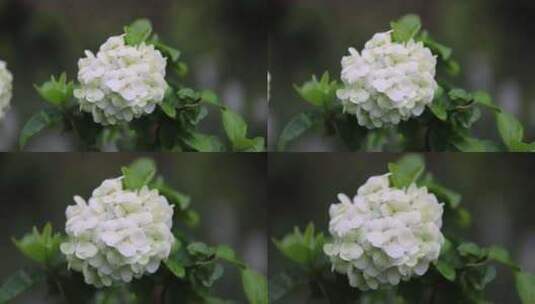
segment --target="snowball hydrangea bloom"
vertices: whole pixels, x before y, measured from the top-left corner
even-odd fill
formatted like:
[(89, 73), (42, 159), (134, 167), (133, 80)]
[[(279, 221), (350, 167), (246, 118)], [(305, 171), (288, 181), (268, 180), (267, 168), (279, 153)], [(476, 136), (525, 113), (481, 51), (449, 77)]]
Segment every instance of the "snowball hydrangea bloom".
[(79, 60), (78, 80), (81, 86), (74, 91), (75, 96), (79, 101), (81, 110), (92, 113), (95, 122), (105, 125), (112, 125), (122, 122), (128, 122), (145, 114), (152, 113), (157, 105), (163, 100), (167, 86), (165, 79), (167, 61), (154, 46), (143, 43), (137, 46), (130, 46), (125, 44), (124, 35), (110, 37), (100, 48), (96, 56), (90, 51), (85, 51), (86, 57)]
[(74, 196), (75, 205), (67, 207), (66, 214), (67, 220), (66, 225), (67, 241), (61, 244), (60, 248), (62, 253), (66, 256), (70, 269), (83, 272), (86, 283), (97, 287), (110, 286), (115, 282), (129, 282), (134, 278), (139, 278), (146, 273), (155, 273), (159, 267), (160, 262), (168, 257), (175, 239), (171, 232), (173, 211), (166, 198), (160, 195), (157, 190), (149, 190), (145, 185), (141, 190), (133, 191), (123, 189), (121, 178), (106, 180), (97, 188), (93, 192), (88, 202), (78, 196)]
[(369, 178), (367, 182), (359, 188), (357, 194), (352, 200), (344, 194), (337, 195), (341, 203), (331, 204), (329, 230), (334, 240), (324, 245), (324, 251), (331, 261), (333, 270), (348, 276), (350, 286), (365, 290), (398, 284), (402, 280), (407, 280), (414, 276), (421, 276), (428, 270), (429, 264), (438, 259), (444, 238), (441, 232), (443, 207), (434, 195), (428, 192), (425, 187), (417, 187), (414, 183), (405, 189), (397, 189), (390, 186), (388, 174)]
[(343, 57), (341, 63), (342, 67), (341, 78), (344, 86), (337, 91), (337, 96), (342, 102), (345, 112), (356, 115), (359, 124), (370, 129), (397, 124), (410, 118), (421, 115), (427, 105), (432, 102), (437, 85), (435, 80), (436, 64), (436, 58), (428, 48), (424, 47), (422, 42), (416, 42), (412, 39), (405, 43), (398, 43), (392, 42), (391, 32), (376, 33), (371, 40), (367, 42), (361, 54), (353, 48), (349, 49), (350, 55)]
[(0, 60), (0, 119), (4, 117), (6, 112), (9, 107), (12, 96), (12, 85), (13, 79), (12, 75), (8, 69), (6, 63)]

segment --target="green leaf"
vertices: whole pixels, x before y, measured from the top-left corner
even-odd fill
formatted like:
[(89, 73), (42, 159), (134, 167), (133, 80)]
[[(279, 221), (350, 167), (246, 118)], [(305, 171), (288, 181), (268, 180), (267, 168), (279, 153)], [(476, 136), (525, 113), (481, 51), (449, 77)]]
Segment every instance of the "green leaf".
[(247, 298), (250, 304), (268, 304), (268, 286), (266, 278), (261, 274), (249, 269), (241, 270), (242, 285)]
[(198, 101), (201, 97), (200, 93), (197, 92), (190, 88), (182, 88), (177, 92), (177, 96), (182, 100), (193, 101)]
[(455, 219), (458, 225), (462, 228), (467, 228), (470, 226), (472, 219), (470, 213), (464, 208), (458, 208), (457, 210), (456, 219)]
[(236, 254), (233, 249), (228, 246), (224, 245), (221, 245), (216, 248), (216, 257), (220, 259), (224, 260), (240, 268), (241, 269), (245, 269), (246, 265), (236, 256)]
[(199, 152), (224, 152), (225, 150), (224, 144), (220, 140), (217, 136), (208, 135), (200, 133), (193, 132), (186, 138), (184, 138), (184, 143), (193, 149)]
[(161, 52), (164, 56), (171, 60), (172, 63), (177, 63), (181, 55), (181, 52), (177, 49), (169, 46), (161, 42), (155, 42), (154, 44), (155, 48)]
[(247, 138), (247, 125), (243, 118), (238, 114), (226, 108), (221, 109), (223, 125), (227, 136), (231, 143), (234, 151), (239, 152), (261, 152), (265, 150), (265, 140), (263, 137)]
[(433, 53), (439, 55), (443, 61), (447, 62), (451, 57), (452, 53), (452, 49), (435, 41), (429, 34), (427, 31), (423, 31), (421, 37), (419, 37), (419, 40), (423, 42), (426, 47), (430, 48)]
[(410, 186), (413, 182), (414, 184), (424, 171), (425, 165), (423, 158), (419, 155), (413, 154), (408, 154), (395, 163), (390, 163), (388, 166), (390, 173), (391, 173), (390, 180), (394, 187), (401, 189)]
[(156, 173), (156, 167), (155, 162), (151, 159), (145, 158), (141, 158), (132, 163), (130, 166), (122, 168), (122, 172), (124, 177), (123, 181), (123, 185), (126, 189), (133, 190), (137, 190), (150, 183), (154, 177)]
[(234, 144), (240, 141), (241, 139), (246, 138), (247, 132), (247, 124), (240, 115), (228, 109), (222, 110), (222, 115), (223, 125), (228, 138)]
[(477, 244), (470, 242), (465, 242), (461, 244), (456, 248), (461, 256), (467, 256), (482, 257), (485, 253)]
[(457, 88), (453, 89), (448, 92), (449, 97), (453, 100), (460, 100), (464, 101), (469, 102), (473, 100), (473, 98), (472, 94), (469, 93), (463, 89)]
[(202, 278), (202, 284), (206, 287), (208, 288), (213, 286), (213, 285), (217, 280), (223, 276), (224, 268), (219, 264), (212, 264), (209, 269), (212, 270), (207, 273), (208, 275)]
[(173, 68), (173, 69), (179, 77), (184, 78), (188, 75), (189, 71), (189, 68), (187, 64), (183, 62), (177, 62), (176, 64), (172, 66)]
[(220, 105), (218, 97), (213, 91), (209, 90), (205, 90), (201, 92), (201, 98), (204, 102), (218, 106)]
[(252, 139), (246, 138), (241, 139), (234, 143), (233, 147), (234, 151), (239, 152), (263, 152), (265, 149), (265, 139), (262, 137), (257, 137)]
[(465, 131), (464, 129), (468, 129), (481, 118), (481, 112), (479, 108), (475, 107), (469, 106), (471, 108), (460, 111), (456, 111), (451, 114), (450, 117), (452, 125), (456, 128), (455, 133), (458, 135)]
[(437, 270), (438, 270), (443, 277), (450, 281), (455, 281), (456, 276), (456, 272), (455, 268), (446, 262), (442, 260), (439, 260), (436, 265)]
[(518, 119), (508, 112), (503, 111), (497, 114), (497, 122), (498, 130), (501, 136), (504, 143), (509, 149), (511, 151), (518, 151), (522, 146), (524, 135), (524, 129), (522, 125)]
[(171, 87), (170, 88), (169, 86), (165, 92), (164, 98), (161, 104), (160, 103), (160, 107), (167, 116), (174, 119), (175, 118), (177, 113), (176, 108), (178, 106), (179, 102), (177, 96), (174, 91)]
[(410, 14), (403, 17), (397, 21), (391, 22), (391, 26), (393, 31), (392, 37), (395, 42), (403, 43), (408, 41), (416, 36), (421, 28), (421, 21), (419, 16)]
[(40, 111), (33, 115), (24, 126), (20, 134), (19, 141), (19, 146), (21, 150), (31, 138), (46, 128), (55, 126), (62, 121), (63, 117), (62, 113), (59, 109), (51, 108)]
[(535, 275), (530, 273), (522, 272), (517, 272), (515, 276), (516, 282), (516, 287), (520, 298), (523, 304), (531, 304), (535, 303)]
[(0, 303), (7, 303), (13, 300), (17, 296), (38, 284), (45, 281), (46, 277), (46, 274), (40, 270), (19, 270), (13, 274), (4, 282), (0, 288)]
[(193, 228), (197, 227), (199, 224), (200, 220), (200, 216), (196, 211), (192, 210), (187, 210), (184, 212), (178, 213), (178, 218), (180, 218), (188, 227)]
[(53, 76), (52, 75), (51, 80), (44, 83), (40, 86), (35, 85), (35, 88), (41, 97), (51, 104), (58, 106), (65, 104), (73, 95), (74, 86), (73, 82), (67, 82), (67, 77), (66, 73), (62, 73), (58, 79)]
[(310, 264), (311, 260), (310, 255), (310, 250), (305, 245), (302, 239), (302, 236), (296, 236), (295, 234), (291, 234), (284, 237), (281, 241), (273, 240), (277, 248), (288, 258), (294, 262), (299, 264), (304, 265)]
[(458, 76), (461, 70), (460, 64), (457, 61), (449, 59), (446, 63), (447, 64), (446, 69), (449, 75), (453, 77)]
[(457, 208), (461, 201), (462, 196), (458, 193), (451, 190), (435, 182), (431, 181), (427, 181), (424, 185), (428, 188), (429, 191), (436, 195), (439, 200), (446, 203), (453, 209)]
[(323, 233), (315, 234), (314, 224), (310, 223), (306, 228), (303, 234), (298, 227), (295, 227), (293, 233), (288, 234), (279, 241), (275, 239), (273, 241), (276, 246), (281, 252), (284, 255), (292, 261), (305, 267), (311, 269), (316, 260), (323, 252), (323, 246), (325, 242)]
[(41, 232), (38, 231), (36, 227), (34, 227), (32, 232), (25, 235), (22, 239), (18, 240), (14, 238), (12, 240), (18, 249), (27, 257), (40, 264), (50, 264), (59, 252), (59, 248), (62, 238), (59, 233), (55, 234), (52, 233), (52, 227), (51, 223), (47, 223)]
[(477, 275), (475, 275), (469, 276), (469, 279), (473, 285), (476, 290), (484, 290), (486, 286), (496, 278), (496, 271), (495, 267), (488, 265), (484, 267), (479, 269), (478, 268)]
[(168, 269), (178, 278), (184, 278), (186, 274), (186, 270), (184, 265), (173, 259), (169, 258), (164, 262)]
[(301, 86), (294, 85), (295, 89), (302, 98), (306, 101), (316, 106), (327, 107), (333, 103), (336, 99), (336, 90), (338, 89), (338, 85), (335, 80), (331, 81), (330, 77), (328, 72), (324, 72), (319, 82), (314, 74), (311, 80), (306, 82)]
[(448, 111), (448, 102), (446, 97), (444, 93), (444, 89), (443, 88), (439, 86), (435, 93), (434, 99), (433, 101), (429, 106), (432, 112), (438, 119), (442, 121), (446, 121), (448, 116), (447, 109)]
[(488, 255), (490, 259), (505, 265), (512, 268), (514, 270), (519, 272), (520, 268), (516, 263), (514, 263), (509, 253), (505, 248), (498, 246), (493, 246), (489, 248), (488, 249)]
[(300, 113), (293, 117), (284, 128), (279, 138), (278, 145), (278, 151), (284, 151), (289, 143), (295, 140), (302, 135), (308, 130), (321, 121), (321, 116), (316, 112), (309, 111)]
[(499, 145), (491, 141), (487, 140), (483, 140), (475, 138), (468, 136), (459, 136), (458, 140), (453, 141), (452, 143), (459, 151), (464, 152), (498, 152), (502, 150)]
[(477, 91), (473, 93), (472, 94), (473, 100), (477, 103), (497, 112), (501, 112), (501, 109), (493, 103), (491, 96), (487, 93), (482, 91)]
[(184, 278), (186, 274), (186, 269), (184, 264), (184, 260), (179, 252), (182, 247), (182, 243), (179, 239), (175, 239), (175, 243), (174, 244), (170, 255), (164, 262), (167, 268), (178, 278)]
[(211, 256), (215, 254), (215, 250), (207, 245), (207, 244), (200, 242), (194, 242), (190, 244), (187, 247), (188, 252), (192, 255), (202, 256), (206, 257)]
[(151, 188), (155, 188), (164, 196), (169, 200), (169, 202), (177, 206), (179, 210), (186, 210), (190, 206), (191, 200), (189, 196), (182, 193), (165, 184), (163, 178), (159, 177), (151, 186)]
[(146, 41), (150, 36), (152, 32), (152, 26), (151, 22), (147, 19), (138, 19), (124, 29), (126, 34), (124, 38), (126, 44), (131, 46), (135, 46), (140, 44)]

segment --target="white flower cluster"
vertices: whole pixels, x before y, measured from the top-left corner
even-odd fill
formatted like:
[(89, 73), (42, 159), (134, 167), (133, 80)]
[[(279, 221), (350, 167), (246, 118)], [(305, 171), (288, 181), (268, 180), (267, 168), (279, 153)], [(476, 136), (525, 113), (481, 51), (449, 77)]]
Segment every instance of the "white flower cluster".
[(6, 62), (0, 60), (0, 119), (4, 117), (6, 112), (9, 107), (12, 96), (12, 88), (13, 76), (7, 68)]
[(340, 203), (331, 205), (329, 230), (334, 240), (324, 246), (324, 252), (329, 256), (334, 271), (348, 276), (349, 284), (362, 290), (375, 289), (391, 285), (396, 285), (402, 280), (408, 280), (415, 275), (421, 276), (427, 271), (430, 263), (438, 259), (444, 238), (441, 232), (443, 207), (434, 195), (428, 192), (425, 187), (419, 188), (414, 184), (403, 190), (390, 187), (388, 175), (370, 177), (367, 182), (359, 188), (357, 194), (352, 201), (345, 194), (339, 194)]
[(342, 102), (345, 112), (355, 114), (359, 124), (370, 129), (391, 125), (395, 125), (412, 117), (421, 115), (427, 105), (432, 102), (437, 85), (435, 80), (436, 64), (436, 59), (428, 48), (424, 47), (422, 42), (409, 41), (403, 44), (392, 42), (391, 32), (376, 33), (371, 40), (367, 42), (361, 54), (353, 48), (349, 49), (350, 55), (342, 58), (342, 68), (341, 77), (344, 87), (337, 91), (337, 96)]
[(165, 79), (167, 62), (160, 52), (151, 45), (141, 44), (137, 46), (129, 46), (125, 44), (124, 35), (110, 37), (101, 47), (96, 56), (90, 51), (85, 51), (86, 57), (79, 60), (78, 64), (79, 68), (78, 77), (81, 86), (73, 92), (83, 111), (92, 113), (95, 122), (105, 125), (113, 125), (124, 121), (128, 122), (145, 114), (152, 113), (157, 105), (163, 100), (167, 86)]
[(167, 258), (174, 242), (174, 237), (171, 232), (173, 211), (165, 197), (159, 195), (158, 190), (150, 190), (145, 186), (137, 191), (124, 190), (120, 178), (106, 180), (97, 188), (93, 192), (88, 202), (78, 196), (74, 197), (76, 205), (67, 207), (66, 214), (67, 218), (66, 229), (68, 240), (60, 245), (60, 249), (66, 256), (70, 268), (83, 273), (86, 283), (97, 287), (110, 286), (115, 282), (129, 282), (134, 278), (139, 278), (146, 273), (153, 273), (157, 271), (161, 261)]

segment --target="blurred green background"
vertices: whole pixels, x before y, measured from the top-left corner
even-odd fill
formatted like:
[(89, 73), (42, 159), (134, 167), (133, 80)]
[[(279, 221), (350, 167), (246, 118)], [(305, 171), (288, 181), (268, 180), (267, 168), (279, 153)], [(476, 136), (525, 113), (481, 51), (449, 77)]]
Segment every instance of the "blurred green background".
[[(389, 30), (389, 22), (409, 13), (416, 13), (421, 16), (424, 28), (428, 29), (438, 41), (454, 49), (453, 57), (462, 65), (462, 71), (457, 83), (468, 89), (488, 90), (498, 104), (519, 117), (525, 125), (529, 139), (535, 137), (535, 90), (531, 85), (535, 80), (535, 75), (531, 70), (535, 63), (533, 37), (535, 33), (535, 2), (528, 0), (382, 0), (378, 1), (368, 0), (345, 1), (341, 0), (297, 0), (291, 1), (273, 0), (274, 16), (270, 30), (270, 61), (269, 66), (272, 76), (269, 128), (270, 146), (272, 150), (281, 130), (293, 115), (307, 108), (308, 104), (299, 97), (293, 88), (293, 84), (300, 84), (309, 79), (312, 74), (320, 75), (327, 69), (335, 79), (339, 79), (341, 58), (348, 53), (347, 49), (351, 46), (361, 50), (364, 44), (374, 33)], [(314, 134), (306, 136), (295, 145), (288, 147), (296, 151), (346, 151), (345, 147), (334, 141)], [(489, 113), (484, 113), (483, 121), (478, 122), (475, 134), (485, 138), (497, 140), (497, 131)]]
[[(266, 274), (267, 268), (267, 186), (266, 156), (258, 154), (200, 154), (190, 153), (149, 155), (145, 154), (101, 153), (28, 153), (10, 154), (2, 153), (0, 157), (0, 197), (0, 282), (21, 267), (33, 264), (21, 255), (11, 241), (11, 237), (20, 238), (35, 225), (41, 228), (48, 221), (52, 222), (56, 231), (64, 232), (66, 206), (74, 204), (72, 197), (79, 194), (88, 200), (92, 191), (105, 179), (119, 176), (121, 167), (142, 156), (154, 157), (160, 173), (172, 187), (192, 197), (192, 207), (200, 213), (201, 221), (199, 227), (191, 232), (193, 236), (211, 245), (228, 244), (235, 248), (240, 256), (256, 270)], [(216, 284), (216, 293), (226, 298), (245, 301), (238, 272), (231, 267), (225, 267), (226, 276)], [(20, 298), (14, 303), (55, 303), (45, 297), (45, 290), (38, 288)]]
[[(426, 155), (427, 171), (433, 174), (435, 179), (450, 189), (462, 194), (463, 198), (461, 203), (472, 215), (472, 225), (462, 236), (481, 245), (501, 245), (507, 248), (525, 271), (535, 272), (535, 225), (533, 218), (535, 207), (532, 202), (535, 192), (532, 181), (533, 172), (535, 168), (535, 156), (524, 154), (431, 153)], [(305, 153), (271, 153), (269, 157), (269, 221), (277, 225), (270, 225), (269, 237), (279, 239), (298, 225), (302, 228), (311, 221), (322, 231), (328, 233), (328, 209), (330, 204), (337, 203), (337, 193), (345, 193), (352, 197), (358, 189), (371, 175), (380, 175), (388, 172), (387, 163), (396, 161), (401, 154), (375, 153)], [(519, 303), (511, 273), (508, 269), (498, 266), (498, 277), (487, 289), (492, 303)], [(270, 242), (269, 249), (269, 274), (278, 273), (289, 265), (274, 246)]]
[[(110, 36), (121, 34), (124, 26), (141, 17), (148, 17), (153, 23), (154, 29), (166, 43), (181, 50), (183, 58), (189, 65), (190, 71), (187, 82), (195, 88), (215, 90), (224, 103), (243, 115), (250, 125), (251, 134), (265, 136), (267, 115), (266, 90), (266, 77), (267, 55), (265, 22), (267, 13), (265, 0), (235, 0), (231, 1), (213, 0), (164, 0), (152, 1), (130, 0), (95, 0), (89, 1), (69, 0), (36, 1), (30, 0), (0, 0), (0, 59), (6, 61), (14, 76), (14, 95), (11, 114), (0, 124), (0, 150), (12, 150), (20, 128), (29, 119), (30, 115), (43, 107), (44, 103), (34, 90), (33, 84), (39, 84), (49, 79), (50, 75), (67, 71), (70, 79), (77, 76), (77, 62), (86, 49), (94, 51)], [(71, 140), (64, 135), (53, 132), (31, 143), (28, 149), (42, 151), (61, 151), (73, 149)], [(219, 114), (215, 110), (202, 127), (207, 131), (221, 130)]]

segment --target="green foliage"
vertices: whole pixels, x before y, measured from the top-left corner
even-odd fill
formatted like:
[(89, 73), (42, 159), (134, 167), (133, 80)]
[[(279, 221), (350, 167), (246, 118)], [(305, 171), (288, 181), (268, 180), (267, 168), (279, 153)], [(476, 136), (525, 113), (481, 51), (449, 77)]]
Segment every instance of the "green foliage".
[(486, 291), (498, 274), (496, 264), (500, 264), (510, 269), (516, 277), (516, 284), (520, 298), (526, 303), (533, 303), (535, 280), (533, 275), (521, 272), (519, 267), (505, 248), (498, 246), (483, 247), (473, 242), (457, 237), (459, 230), (467, 227), (466, 222), (470, 220), (470, 215), (461, 205), (461, 195), (449, 189), (424, 172), (425, 164), (421, 155), (409, 154), (389, 165), (392, 183), (397, 187), (404, 188), (414, 182), (421, 186), (427, 187), (430, 192), (436, 195), (439, 201), (444, 203), (444, 211), (442, 232), (446, 236), (438, 259), (422, 277), (415, 277), (394, 287), (363, 292), (349, 286), (347, 276), (332, 272), (327, 256), (322, 253), (323, 235), (314, 231), (313, 224), (309, 224), (304, 233), (298, 229), (284, 236), (281, 241), (274, 240), (277, 249), (286, 259), (288, 265), (284, 264), (282, 272), (272, 274), (270, 278), (270, 295), (272, 303), (287, 303), (313, 300), (320, 303), (324, 300), (329, 303), (489, 303)]
[(125, 40), (126, 44), (133, 46), (139, 45), (147, 40), (150, 36), (152, 32), (152, 26), (151, 22), (147, 19), (140, 19), (135, 21), (124, 29), (125, 34)]
[(27, 143), (30, 139), (43, 130), (47, 128), (55, 126), (61, 122), (63, 118), (61, 112), (54, 108), (51, 108), (40, 111), (32, 116), (22, 129), (19, 140), (19, 147), (22, 149)]
[[(178, 210), (185, 210), (190, 207), (191, 199), (190, 197), (174, 189), (165, 183), (163, 177), (158, 177), (154, 183), (152, 183), (150, 187), (158, 190), (161, 194), (165, 196), (171, 204), (175, 205)], [(150, 168), (150, 162), (146, 166)]]
[(266, 278), (260, 274), (254, 271), (249, 269), (241, 270), (242, 283), (245, 293), (250, 304), (268, 304), (268, 286)]
[[(261, 152), (265, 150), (264, 137), (247, 137), (247, 124), (240, 115), (223, 106), (214, 92), (207, 90), (198, 91), (187, 86), (184, 79), (188, 73), (187, 63), (183, 62), (180, 50), (169, 45), (153, 32), (151, 22), (146, 19), (139, 19), (124, 28), (126, 44), (133, 46), (143, 43), (152, 45), (166, 58), (167, 66), (166, 81), (168, 85), (163, 99), (154, 111), (128, 123), (124, 122), (113, 126), (104, 126), (94, 122), (91, 113), (82, 112), (73, 94), (73, 89), (80, 84), (67, 81), (66, 73), (61, 74), (58, 80), (54, 77), (40, 86), (36, 86), (37, 93), (49, 104), (49, 108), (34, 115), (26, 124), (19, 137), (20, 148), (22, 149), (29, 139), (47, 128), (59, 127), (62, 132), (72, 133), (80, 150), (94, 150), (113, 149), (130, 151), (219, 152), (230, 150), (241, 152)], [(210, 113), (208, 107), (221, 111), (223, 119), (223, 128), (229, 138), (231, 147), (227, 148), (217, 134), (207, 134), (201, 130), (201, 123)]]
[(316, 234), (315, 231), (314, 224), (310, 223), (303, 232), (297, 227), (294, 228), (294, 232), (285, 236), (282, 240), (272, 240), (281, 253), (294, 262), (306, 268), (311, 269), (315, 267), (318, 259), (323, 254), (323, 247), (325, 240), (323, 233)]
[(312, 111), (306, 111), (298, 114), (291, 119), (285, 127), (282, 132), (279, 138), (278, 145), (278, 151), (284, 151), (288, 144), (302, 135), (307, 131), (320, 122), (321, 122), (321, 117), (318, 112)]
[(19, 240), (12, 238), (13, 242), (20, 251), (27, 257), (40, 264), (46, 265), (50, 264), (57, 255), (59, 251), (59, 246), (62, 240), (60, 233), (53, 233), (51, 223), (47, 223), (41, 232), (38, 231), (36, 227), (33, 227), (33, 231), (23, 236), (23, 238)]
[(181, 249), (182, 245), (181, 241), (175, 239), (175, 243), (173, 246), (172, 252), (170, 257), (164, 262), (166, 266), (176, 277), (180, 279), (184, 279), (186, 275), (186, 270), (185, 266), (182, 260), (175, 254)]
[(535, 303), (535, 275), (530, 273), (519, 272), (515, 274), (516, 283), (516, 287), (520, 298), (523, 304), (530, 304)]
[(247, 125), (243, 118), (235, 112), (230, 110), (226, 109), (222, 111), (222, 115), (223, 125), (228, 138), (234, 145), (242, 139), (247, 137)]
[(247, 131), (248, 127), (246, 123), (240, 115), (226, 108), (222, 110), (222, 118), (224, 129), (226, 133), (228, 138), (232, 144), (233, 150), (239, 152), (260, 152), (264, 151), (264, 138), (258, 137), (251, 139), (247, 137)]
[(433, 39), (427, 31), (422, 31), (421, 35), (416, 39), (423, 42), (425, 46), (432, 50), (433, 53), (439, 55), (441, 60), (444, 61), (448, 61), (451, 57), (453, 52), (452, 49), (444, 45), (439, 43)]
[(397, 42), (403, 43), (408, 41), (413, 38), (417, 35), (421, 28), (421, 21), (419, 16), (410, 14), (405, 16), (401, 18), (397, 21), (391, 22), (391, 26), (393, 31), (392, 36), (393, 40)]
[[(184, 142), (191, 148), (199, 152), (225, 152), (225, 147), (219, 138), (215, 136), (198, 133), (191, 133), (189, 138), (184, 139)], [(262, 146), (257, 148), (262, 149)]]
[(446, 203), (450, 208), (455, 209), (459, 206), (462, 198), (462, 196), (458, 193), (445, 187), (437, 182), (433, 180), (432, 175), (428, 174), (423, 181), (422, 185), (427, 187), (429, 191), (433, 193), (440, 201)]
[(320, 107), (328, 108), (335, 100), (336, 96), (336, 91), (339, 85), (336, 80), (330, 80), (329, 72), (324, 72), (319, 82), (315, 75), (312, 76), (312, 80), (306, 82), (301, 86), (294, 85), (295, 89), (304, 100), (310, 103), (315, 106)]
[(125, 189), (134, 190), (138, 190), (147, 185), (151, 182), (154, 177), (156, 173), (156, 167), (155, 163), (152, 159), (145, 158), (137, 160), (127, 167), (123, 167), (122, 171), (124, 178), (122, 181)]
[(19, 239), (13, 238), (13, 242), (23, 255), (37, 263), (39, 268), (30, 270), (20, 270), (4, 281), (0, 288), (0, 303), (8, 303), (24, 292), (35, 286), (46, 282), (48, 294), (47, 301), (71, 303), (131, 303), (136, 304), (153, 303), (174, 303), (178, 301), (189, 304), (204, 303), (236, 303), (218, 298), (214, 293), (217, 282), (222, 279), (225, 273), (225, 265), (233, 267), (240, 273), (244, 296), (252, 303), (267, 304), (267, 282), (264, 276), (252, 270), (236, 253), (229, 245), (212, 246), (188, 236), (192, 234), (181, 230), (182, 224), (192, 228), (199, 223), (199, 216), (191, 207), (191, 198), (165, 183), (163, 177), (154, 178), (157, 172), (155, 162), (148, 158), (141, 158), (122, 168), (124, 187), (135, 190), (145, 186), (157, 190), (174, 206), (173, 219), (173, 233), (175, 240), (170, 255), (162, 263), (156, 273), (148, 274), (127, 284), (115, 285), (109, 288), (97, 289), (86, 284), (81, 273), (71, 270), (59, 249), (64, 237), (58, 233), (53, 233), (51, 224), (46, 224), (41, 232), (36, 229)]
[(39, 270), (19, 270), (13, 274), (5, 281), (0, 288), (0, 303), (8, 303), (13, 300), (17, 296), (38, 284), (44, 281), (46, 277), (45, 273)]
[(158, 42), (154, 42), (155, 47), (166, 57), (173, 63), (179, 63), (179, 58), (180, 60), (181, 53), (179, 50), (167, 45), (162, 42), (156, 41)]
[[(526, 152), (535, 150), (535, 143), (524, 142), (521, 123), (513, 116), (504, 112), (493, 102), (492, 98), (487, 92), (481, 91), (470, 92), (461, 87), (456, 86), (451, 82), (460, 74), (460, 65), (453, 57), (453, 49), (435, 40), (430, 33), (422, 29), (420, 18), (410, 13), (391, 23), (393, 41), (400, 43), (405, 43), (411, 40), (423, 43), (437, 58), (437, 72), (435, 79), (438, 84), (433, 100), (421, 115), (395, 125), (371, 130), (361, 127), (354, 116), (344, 113), (341, 103), (336, 101), (336, 91), (341, 85), (330, 79), (326, 71), (319, 82), (315, 77), (300, 86), (295, 86), (301, 98), (314, 106), (313, 111), (307, 111), (293, 116), (281, 133), (277, 149), (282, 151), (292, 141), (294, 141), (314, 126), (325, 126), (314, 130), (328, 136), (336, 136), (352, 151), (435, 151), (490, 152), (511, 151)], [(486, 139), (481, 139), (474, 136), (471, 131), (482, 116), (482, 110), (487, 110), (495, 115), (499, 132), (505, 145)], [(309, 113), (318, 113), (313, 116)]]
[(57, 106), (61, 106), (65, 104), (72, 97), (74, 88), (74, 83), (71, 81), (67, 83), (67, 77), (66, 73), (62, 73), (58, 79), (51, 75), (51, 80), (44, 83), (40, 86), (35, 86), (36, 89), (41, 97), (53, 105)]
[(506, 112), (502, 112), (497, 115), (497, 121), (498, 129), (504, 143), (508, 148), (512, 152), (531, 152), (535, 151), (535, 143), (528, 144), (524, 142), (524, 129), (520, 122), (511, 114)]
[(520, 267), (515, 263), (513, 261), (509, 253), (505, 248), (498, 246), (493, 246), (488, 248), (488, 258), (491, 260), (498, 262), (507, 266), (514, 270), (519, 271)]
[(425, 169), (425, 163), (423, 159), (420, 155), (414, 154), (408, 154), (395, 163), (388, 164), (388, 167), (391, 174), (390, 177), (390, 181), (393, 186), (397, 188), (402, 189), (409, 187), (413, 182), (414, 184), (423, 173)]
[(215, 250), (215, 254), (218, 259), (228, 262), (232, 264), (241, 269), (245, 269), (247, 267), (237, 256), (235, 252), (231, 247), (224, 245), (219, 245)]

